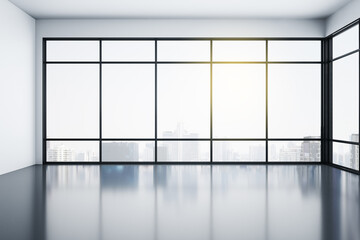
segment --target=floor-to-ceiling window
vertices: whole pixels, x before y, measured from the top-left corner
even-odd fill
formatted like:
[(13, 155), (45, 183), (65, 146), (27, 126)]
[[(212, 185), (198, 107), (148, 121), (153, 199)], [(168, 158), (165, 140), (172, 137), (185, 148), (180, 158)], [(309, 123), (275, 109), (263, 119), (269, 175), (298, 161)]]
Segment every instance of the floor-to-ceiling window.
[(47, 162), (266, 162), (319, 162), (321, 149), (321, 39), (149, 39), (44, 39), (44, 156)]
[(332, 89), (333, 97), (333, 146), (333, 163), (338, 165), (356, 170), (359, 170), (359, 24), (356, 24), (335, 35), (332, 39), (332, 80), (333, 84)]

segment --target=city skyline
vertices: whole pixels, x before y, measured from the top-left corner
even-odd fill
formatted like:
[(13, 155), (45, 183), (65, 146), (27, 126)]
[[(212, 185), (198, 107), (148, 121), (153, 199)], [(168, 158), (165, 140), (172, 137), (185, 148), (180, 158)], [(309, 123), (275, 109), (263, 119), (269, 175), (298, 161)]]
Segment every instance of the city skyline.
[[(210, 161), (210, 141), (197, 140), (198, 134), (187, 131), (184, 127), (184, 123), (178, 123), (176, 127), (173, 131), (164, 131), (161, 137), (170, 139), (179, 138), (179, 141), (174, 141), (158, 140), (157, 155), (157, 161)], [(310, 136), (306, 136), (303, 141), (290, 141), (282, 142), (269, 140), (269, 161), (320, 161), (321, 153), (320, 141), (317, 141), (318, 137)], [(108, 141), (102, 140), (102, 161), (135, 161), (148, 162), (155, 161), (155, 146), (154, 141)], [(213, 143), (213, 161), (266, 161), (266, 154), (265, 141), (215, 141)], [(67, 162), (68, 161), (99, 161), (98, 147), (93, 143), (94, 150), (84, 145), (79, 149), (72, 147), (67, 147), (65, 142), (51, 146), (51, 142), (47, 142), (47, 155), (49, 161)], [(181, 138), (194, 139), (190, 141), (181, 141)]]

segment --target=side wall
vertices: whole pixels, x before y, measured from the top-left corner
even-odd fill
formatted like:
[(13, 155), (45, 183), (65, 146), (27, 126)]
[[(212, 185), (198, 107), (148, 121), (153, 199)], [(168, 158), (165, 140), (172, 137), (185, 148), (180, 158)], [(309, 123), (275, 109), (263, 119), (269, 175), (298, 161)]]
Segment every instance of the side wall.
[(45, 20), (37, 20), (36, 45), (36, 159), (37, 163), (42, 163), (42, 60), (42, 38), (45, 37), (324, 37), (325, 21), (321, 20), (218, 20), (169, 20), (165, 19), (157, 20)]
[(35, 20), (7, 0), (4, 0), (0, 2), (0, 27), (2, 34), (0, 40), (0, 51), (1, 55), (0, 62), (1, 75), (0, 80), (0, 151), (1, 155), (0, 160), (0, 175), (15, 170), (35, 164), (35, 141), (34, 143), (35, 132), (34, 128), (35, 124), (35, 95), (35, 53), (34, 49), (35, 43)]

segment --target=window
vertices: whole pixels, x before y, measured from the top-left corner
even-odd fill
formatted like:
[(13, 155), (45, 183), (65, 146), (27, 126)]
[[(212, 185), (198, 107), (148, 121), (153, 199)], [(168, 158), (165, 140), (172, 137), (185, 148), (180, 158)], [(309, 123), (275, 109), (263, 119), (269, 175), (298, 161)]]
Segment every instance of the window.
[(155, 41), (102, 41), (102, 61), (107, 62), (138, 62), (155, 62)]
[(99, 161), (99, 145), (98, 141), (47, 141), (47, 161), (52, 162), (94, 162)]
[(157, 153), (159, 162), (174, 162), (185, 161), (194, 162), (192, 161), (199, 162), (204, 162), (202, 161), (208, 162), (210, 159), (210, 145), (209, 141), (158, 141)]
[(214, 64), (213, 69), (213, 129), (215, 138), (264, 138), (266, 125), (266, 69), (265, 64)]
[(315, 137), (320, 138), (321, 110), (321, 64), (271, 64), (269, 67), (269, 96), (268, 100), (269, 106), (269, 138), (296, 138)]
[(359, 60), (359, 54), (357, 53), (333, 62), (333, 138), (338, 140), (357, 141), (353, 138), (358, 137), (359, 131)]
[(333, 142), (333, 163), (349, 168), (356, 170), (360, 169), (359, 168), (359, 145), (353, 144), (347, 144), (335, 142)]
[(154, 119), (155, 113), (155, 103), (154, 99), (155, 85), (155, 68), (154, 64), (104, 64), (102, 68), (102, 136), (106, 138), (154, 138), (155, 132), (155, 123)]
[(321, 41), (307, 40), (286, 41), (280, 40), (275, 40), (268, 43), (269, 52), (268, 53), (269, 60), (268, 71), (268, 135), (269, 139), (268, 146), (268, 161), (273, 162), (319, 162), (321, 155), (320, 138), (321, 132)]
[(47, 67), (47, 138), (99, 138), (99, 66), (91, 64), (49, 64)]
[[(44, 90), (46, 112), (44, 137), (45, 157), (48, 162), (243, 162), (289, 161), (320, 161), (321, 73), (321, 41), (317, 39), (298, 40), (230, 39), (125, 39), (90, 39), (45, 39), (44, 80), (46, 84)], [(339, 76), (349, 70), (334, 66)], [(348, 80), (354, 82), (356, 75)]]
[(262, 161), (262, 162), (266, 161), (266, 150), (264, 141), (216, 141), (213, 143), (214, 155), (214, 161), (224, 162), (229, 161), (236, 161), (253, 162)]
[(122, 162), (120, 161), (143, 162), (154, 161), (154, 154), (155, 146), (153, 141), (102, 141), (102, 160), (105, 162)]
[(313, 141), (309, 139), (305, 139), (302, 141), (269, 141), (269, 161), (282, 162), (296, 162), (300, 161), (311, 162), (320, 162), (321, 150), (320, 141)]
[(195, 62), (210, 61), (210, 41), (158, 41), (158, 61), (189, 62)]
[(236, 41), (226, 40), (224, 41), (213, 41), (213, 61), (218, 62), (216, 61), (222, 62), (220, 61), (227, 62), (239, 61), (250, 62), (254, 61), (265, 62), (266, 60), (266, 41)]
[(332, 66), (332, 114), (333, 123), (332, 140), (332, 162), (337, 165), (359, 171), (359, 85), (359, 30), (359, 23), (341, 31), (332, 38), (332, 49), (333, 55), (331, 60)]
[(56, 62), (77, 61), (79, 62), (84, 61), (86, 62), (97, 61), (99, 60), (99, 41), (48, 41), (46, 47), (47, 51), (46, 53), (47, 61), (51, 62), (52, 61)]
[(341, 33), (333, 38), (333, 58), (336, 58), (340, 56), (351, 52), (355, 50), (359, 49), (359, 24), (356, 25)]
[(158, 87), (158, 138), (210, 138), (210, 64), (164, 64), (158, 66), (158, 77), (157, 81)]
[(283, 61), (287, 62), (316, 61), (318, 62), (321, 61), (321, 45), (320, 41), (269, 41), (269, 61)]

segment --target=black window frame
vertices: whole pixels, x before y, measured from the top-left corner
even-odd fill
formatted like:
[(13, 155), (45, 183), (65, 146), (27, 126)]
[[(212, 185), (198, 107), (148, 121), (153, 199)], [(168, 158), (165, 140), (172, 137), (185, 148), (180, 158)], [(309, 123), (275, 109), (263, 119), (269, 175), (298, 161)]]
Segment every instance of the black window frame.
[[(324, 78), (324, 110), (322, 114), (325, 123), (324, 126), (324, 135), (325, 145), (323, 150), (322, 150), (324, 158), (324, 163), (337, 168), (354, 173), (360, 174), (360, 163), (358, 169), (354, 169), (334, 163), (333, 160), (333, 143), (340, 143), (349, 145), (354, 145), (360, 147), (360, 141), (357, 142), (337, 139), (333, 139), (333, 113), (332, 109), (333, 105), (333, 62), (355, 54), (359, 52), (359, 72), (360, 70), (360, 17), (352, 22), (341, 28), (328, 36), (324, 38), (324, 52), (323, 56), (324, 62), (323, 66)], [(345, 53), (333, 59), (333, 38), (359, 24), (358, 36), (359, 48), (350, 52)], [(359, 111), (359, 117), (358, 128), (360, 134), (360, 108)], [(359, 94), (360, 92), (360, 73), (359, 75)], [(360, 93), (359, 95), (359, 107), (360, 105)]]
[[(324, 38), (318, 37), (257, 38), (160, 38), (125, 38), (121, 37), (117, 38), (75, 37), (46, 37), (42, 39), (42, 76), (42, 114), (42, 150), (43, 164), (79, 164), (83, 165), (88, 164), (326, 164), (344, 169), (350, 171), (358, 173), (360, 172), (355, 170), (333, 164), (332, 161), (332, 143), (339, 141), (332, 138), (332, 38), (342, 32), (359, 23), (359, 18), (357, 20), (348, 25), (336, 32)], [(319, 141), (321, 145), (321, 158), (320, 162), (295, 161), (291, 162), (275, 161), (268, 162), (268, 145), (269, 141), (307, 141), (306, 138), (268, 138), (268, 68), (269, 64), (321, 64), (321, 120), (320, 125), (321, 129), (320, 138), (307, 140), (310, 141)], [(265, 106), (266, 112), (265, 131), (265, 138), (213, 138), (212, 129), (212, 77), (213, 65), (218, 63), (225, 64), (265, 64), (266, 68), (266, 101)], [(160, 64), (210, 64), (210, 138), (190, 139), (178, 138), (174, 139), (158, 138), (157, 133), (157, 66)], [(102, 138), (102, 64), (148, 64), (146, 63), (154, 64), (155, 68), (155, 133), (154, 138), (120, 138), (112, 139)], [(46, 117), (47, 113), (46, 72), (46, 66), (49, 64), (72, 64), (70, 63), (98, 64), (100, 69), (99, 84), (99, 138), (47, 138), (47, 121)], [(218, 40), (229, 41), (265, 41), (266, 45), (266, 57), (265, 61), (253, 62), (216, 62), (212, 60), (213, 52), (213, 42)], [(210, 41), (210, 61), (206, 62), (165, 62), (157, 61), (157, 43), (162, 40), (167, 41)], [(163, 162), (157, 161), (157, 141), (208, 141), (210, 145), (210, 162)], [(154, 162), (102, 162), (102, 141), (155, 141)], [(99, 162), (47, 162), (47, 141), (93, 141), (99, 141)], [(150, 62), (144, 62), (132, 61), (106, 62), (102, 61), (102, 42), (105, 41), (155, 41), (155, 60)], [(49, 41), (99, 41), (99, 61), (89, 62), (46, 61), (46, 54), (47, 50), (46, 43)], [(265, 141), (265, 161), (261, 162), (238, 161), (224, 162), (213, 162), (213, 141)], [(320, 41), (321, 45), (321, 61), (268, 61), (268, 41)]]

